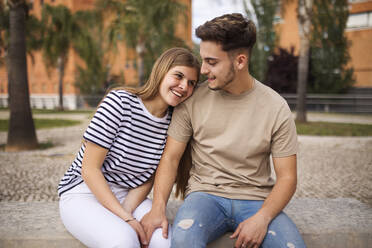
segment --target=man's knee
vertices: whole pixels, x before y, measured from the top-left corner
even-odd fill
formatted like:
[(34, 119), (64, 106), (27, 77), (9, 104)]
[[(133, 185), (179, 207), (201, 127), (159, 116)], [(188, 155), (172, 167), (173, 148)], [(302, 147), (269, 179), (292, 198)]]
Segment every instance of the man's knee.
[(263, 248), (276, 246), (277, 247), (286, 247), (290, 248), (294, 247), (298, 248), (302, 248), (306, 247), (301, 235), (298, 230), (296, 226), (292, 221), (286, 214), (282, 212), (272, 221), (268, 228), (268, 230), (262, 245)]
[(204, 247), (206, 246), (205, 237), (203, 236), (203, 232), (201, 232), (200, 228), (195, 221), (196, 220), (190, 219), (183, 219), (179, 221), (174, 223), (172, 230), (171, 247), (177, 248), (181, 248), (183, 247), (187, 248), (194, 247)]
[(175, 228), (172, 230), (171, 245), (172, 248), (193, 247), (191, 243), (190, 245), (190, 239), (194, 239), (196, 237), (190, 238), (190, 233), (186, 230), (181, 230), (178, 228)]

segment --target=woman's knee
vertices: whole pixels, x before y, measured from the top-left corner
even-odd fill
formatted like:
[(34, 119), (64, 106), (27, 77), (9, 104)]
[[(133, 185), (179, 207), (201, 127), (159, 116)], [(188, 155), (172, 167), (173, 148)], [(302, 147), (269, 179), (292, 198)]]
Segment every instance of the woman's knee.
[(150, 241), (149, 248), (168, 248), (170, 247), (171, 237), (172, 237), (171, 232), (171, 228), (169, 225), (168, 230), (168, 237), (167, 239), (163, 237), (161, 228), (156, 229), (153, 234)]
[(103, 238), (98, 241), (97, 242), (97, 246), (95, 247), (110, 248), (136, 248), (140, 247), (139, 239), (138, 238), (136, 234), (128, 233), (122, 233), (121, 235), (117, 235)]

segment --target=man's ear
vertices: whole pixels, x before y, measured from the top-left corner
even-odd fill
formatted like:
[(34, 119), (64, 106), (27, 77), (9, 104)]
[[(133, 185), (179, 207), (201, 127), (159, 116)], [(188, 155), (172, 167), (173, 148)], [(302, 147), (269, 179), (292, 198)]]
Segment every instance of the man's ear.
[(246, 67), (247, 67), (248, 60), (248, 56), (245, 54), (243, 53), (241, 53), (237, 55), (235, 60), (237, 69), (241, 70), (245, 68)]

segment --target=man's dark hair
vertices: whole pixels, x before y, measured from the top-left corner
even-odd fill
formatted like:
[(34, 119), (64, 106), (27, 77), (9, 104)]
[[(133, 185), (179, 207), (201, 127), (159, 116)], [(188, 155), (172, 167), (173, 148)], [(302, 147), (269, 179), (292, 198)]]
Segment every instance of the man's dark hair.
[(256, 28), (254, 23), (246, 18), (242, 15), (238, 13), (234, 13), (232, 14), (226, 14), (215, 18), (210, 21), (208, 21), (196, 29), (196, 36), (203, 41), (212, 41), (222, 45), (222, 49), (227, 52), (237, 49), (247, 48), (250, 56), (252, 48), (256, 41)]

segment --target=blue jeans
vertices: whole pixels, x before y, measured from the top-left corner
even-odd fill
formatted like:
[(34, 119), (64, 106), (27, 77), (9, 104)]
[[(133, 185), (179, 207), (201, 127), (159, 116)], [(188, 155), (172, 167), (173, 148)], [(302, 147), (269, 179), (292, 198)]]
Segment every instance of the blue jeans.
[[(171, 247), (176, 248), (197, 248), (206, 247), (207, 244), (218, 238), (227, 232), (233, 232), (241, 222), (252, 216), (261, 208), (263, 201), (243, 200), (235, 200), (217, 196), (201, 192), (193, 192), (187, 196), (184, 202), (178, 210), (172, 229), (172, 234)], [(260, 246), (264, 248), (269, 247), (271, 248), (276, 247), (295, 247), (297, 248), (306, 247), (302, 238), (296, 226), (283, 211), (277, 217), (272, 220), (268, 227), (268, 232)]]

